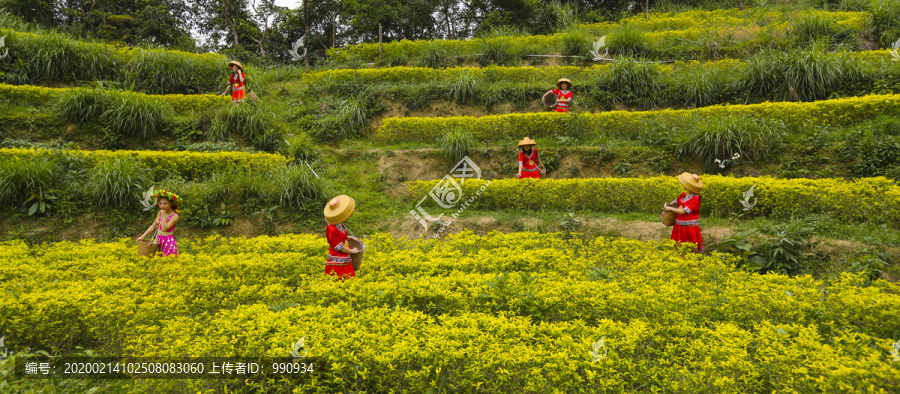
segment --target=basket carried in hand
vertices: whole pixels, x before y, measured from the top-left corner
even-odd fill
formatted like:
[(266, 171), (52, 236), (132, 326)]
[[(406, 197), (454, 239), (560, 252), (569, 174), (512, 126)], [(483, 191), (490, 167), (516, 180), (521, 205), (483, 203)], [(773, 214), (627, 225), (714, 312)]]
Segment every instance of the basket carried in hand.
[(142, 241), (138, 241), (138, 252), (139, 256), (154, 257), (157, 253), (159, 249), (159, 245), (156, 240), (150, 241), (144, 240), (140, 240)]
[[(674, 226), (676, 219), (676, 213), (668, 210), (663, 210), (661, 213), (661, 221), (664, 225), (669, 226)], [(672, 203), (666, 204), (666, 205), (673, 208), (677, 208), (679, 204)]]
[(542, 103), (547, 107), (552, 107), (556, 106), (558, 100), (558, 96), (551, 91), (547, 91), (543, 96), (542, 99)]
[(349, 238), (348, 237), (347, 242), (351, 249), (352, 248), (358, 249), (361, 252), (353, 254), (350, 254), (354, 271), (358, 271), (362, 263), (365, 251), (365, 246), (362, 242)]

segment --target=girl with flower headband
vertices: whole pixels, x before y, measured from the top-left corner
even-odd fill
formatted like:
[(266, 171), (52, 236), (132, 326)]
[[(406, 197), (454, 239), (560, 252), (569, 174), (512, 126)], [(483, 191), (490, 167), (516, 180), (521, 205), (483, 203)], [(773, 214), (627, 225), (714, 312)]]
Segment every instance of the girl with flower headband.
[[(179, 214), (178, 206), (181, 202), (180, 198), (175, 194), (166, 190), (157, 190), (151, 198), (157, 201), (155, 205), (161, 208), (152, 225), (136, 240), (140, 242), (152, 231), (156, 228), (159, 229), (157, 239), (159, 246), (160, 252), (162, 256), (177, 256), (177, 245), (173, 235), (174, 229), (179, 219)], [(165, 220), (162, 219), (165, 215)]]
[(664, 210), (672, 211), (676, 213), (676, 220), (670, 238), (678, 242), (685, 242), (697, 244), (697, 248), (693, 252), (700, 253), (705, 250), (703, 244), (699, 226), (699, 214), (701, 199), (700, 193), (704, 187), (698, 175), (685, 172), (676, 177), (685, 189), (672, 203), (678, 204), (677, 208), (668, 205), (664, 205)]

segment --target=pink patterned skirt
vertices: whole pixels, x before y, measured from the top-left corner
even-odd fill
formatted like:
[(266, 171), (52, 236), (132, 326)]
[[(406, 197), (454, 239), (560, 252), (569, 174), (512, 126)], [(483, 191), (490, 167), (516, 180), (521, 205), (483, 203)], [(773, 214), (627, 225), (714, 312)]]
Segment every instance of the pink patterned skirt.
[(159, 235), (157, 238), (159, 245), (159, 251), (162, 256), (177, 256), (177, 245), (173, 235)]

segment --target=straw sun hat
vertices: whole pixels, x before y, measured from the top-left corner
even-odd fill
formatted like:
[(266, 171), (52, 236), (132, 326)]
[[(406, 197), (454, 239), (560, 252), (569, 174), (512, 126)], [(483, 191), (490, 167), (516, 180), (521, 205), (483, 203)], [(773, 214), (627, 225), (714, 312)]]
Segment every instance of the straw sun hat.
[(228, 65), (229, 69), (232, 65), (237, 65), (243, 72), (243, 67), (241, 63), (237, 61), (232, 61), (228, 63)]
[(346, 195), (339, 195), (331, 200), (324, 208), (324, 213), (327, 223), (332, 224), (337, 224), (342, 222), (348, 218), (353, 213), (356, 204), (355, 200)]
[(517, 146), (519, 147), (531, 145), (532, 146), (536, 145), (536, 141), (533, 140), (528, 137), (524, 137), (524, 139), (519, 142)]
[(700, 180), (698, 175), (685, 172), (677, 176), (680, 183), (688, 190), (694, 193), (700, 194), (704, 186)]
[(572, 82), (568, 79), (564, 78), (560, 78), (557, 83), (557, 87), (560, 87), (560, 84), (564, 82), (565, 82), (568, 84), (568, 88), (572, 88)]

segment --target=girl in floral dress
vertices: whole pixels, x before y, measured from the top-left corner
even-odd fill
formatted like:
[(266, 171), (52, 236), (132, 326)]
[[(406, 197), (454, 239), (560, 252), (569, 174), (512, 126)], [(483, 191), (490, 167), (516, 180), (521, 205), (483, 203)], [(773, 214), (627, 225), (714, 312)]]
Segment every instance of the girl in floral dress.
[(157, 201), (156, 204), (160, 209), (159, 213), (151, 226), (136, 241), (142, 241), (150, 233), (155, 229), (159, 230), (157, 237), (157, 241), (159, 245), (159, 251), (162, 256), (177, 256), (177, 244), (173, 234), (175, 226), (179, 219), (179, 212), (178, 207), (180, 200), (177, 194), (172, 193), (165, 190), (157, 190), (152, 197)]

